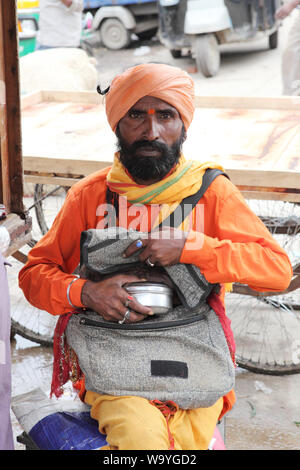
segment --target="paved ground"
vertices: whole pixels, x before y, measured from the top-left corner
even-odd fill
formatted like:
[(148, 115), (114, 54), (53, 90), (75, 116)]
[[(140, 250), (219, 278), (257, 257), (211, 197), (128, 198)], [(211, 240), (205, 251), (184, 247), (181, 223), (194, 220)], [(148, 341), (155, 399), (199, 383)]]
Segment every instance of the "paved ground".
[[(279, 49), (271, 51), (267, 49), (267, 41), (265, 40), (252, 44), (224, 47), (220, 72), (216, 77), (207, 79), (195, 70), (195, 63), (190, 59), (173, 59), (167, 50), (156, 41), (139, 43), (135, 42), (129, 50), (112, 53), (100, 47), (94, 50), (98, 62), (99, 78), (102, 88), (106, 86), (114, 75), (128, 66), (141, 62), (160, 61), (178, 65), (191, 73), (195, 81), (197, 94), (221, 96), (279, 96), (281, 91), (280, 58), (291, 19), (288, 19), (281, 30)], [(226, 444), (228, 449), (261, 449), (275, 450), (280, 449), (300, 449), (300, 429), (297, 425), (300, 421), (300, 374), (281, 377), (255, 374), (238, 368), (236, 379), (236, 388), (237, 402), (233, 410), (228, 416), (226, 422)], [(40, 385), (44, 390), (49, 390), (50, 384), (52, 355), (50, 350), (18, 337), (12, 343), (13, 373), (13, 395), (25, 392)], [(21, 430), (13, 416), (15, 437)], [(15, 278), (10, 281), (12, 290), (15, 286)], [(22, 445), (16, 443), (16, 449), (23, 449)]]
[(156, 38), (149, 41), (133, 41), (128, 49), (116, 52), (110, 51), (102, 47), (94, 49), (95, 56), (98, 62), (99, 78), (103, 90), (115, 75), (130, 66), (153, 61), (166, 63), (180, 67), (189, 72), (195, 81), (196, 94), (200, 95), (229, 96), (277, 96), (281, 94), (281, 77), (280, 64), (281, 52), (284, 46), (287, 34), (292, 18), (288, 18), (280, 29), (279, 46), (276, 50), (268, 50), (268, 42), (266, 38), (246, 43), (222, 46), (221, 67), (219, 73), (214, 77), (207, 79), (197, 70), (194, 59), (185, 57), (178, 59), (174, 59), (166, 48), (160, 44)]

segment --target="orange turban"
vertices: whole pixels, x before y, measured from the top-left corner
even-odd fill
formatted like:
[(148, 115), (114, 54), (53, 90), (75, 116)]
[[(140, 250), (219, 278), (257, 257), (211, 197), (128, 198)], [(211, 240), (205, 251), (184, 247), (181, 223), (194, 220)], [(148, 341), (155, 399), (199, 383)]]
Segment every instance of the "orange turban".
[(109, 124), (115, 133), (118, 122), (135, 103), (145, 96), (150, 96), (158, 98), (166, 102), (176, 108), (180, 115), (186, 130), (189, 126), (193, 118), (194, 110), (194, 84), (190, 76), (184, 71), (178, 68), (164, 64), (156, 64), (150, 63), (143, 64), (130, 68), (120, 75), (116, 76), (112, 82), (109, 91), (106, 96), (106, 112)]

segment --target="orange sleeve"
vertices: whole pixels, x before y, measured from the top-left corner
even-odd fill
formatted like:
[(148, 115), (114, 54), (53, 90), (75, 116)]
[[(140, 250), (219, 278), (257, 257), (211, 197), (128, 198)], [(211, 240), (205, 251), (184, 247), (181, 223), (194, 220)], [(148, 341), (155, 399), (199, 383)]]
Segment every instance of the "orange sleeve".
[(243, 197), (236, 187), (224, 177), (218, 177), (212, 185), (200, 203), (204, 203), (204, 228), (203, 233), (192, 230), (190, 231), (179, 262), (197, 265), (208, 281), (212, 283), (229, 283), (236, 282), (247, 284), (252, 288), (259, 291), (279, 291), (287, 289), (292, 277), (292, 267), (287, 254), (278, 244), (264, 225), (248, 206)]
[[(55, 220), (51, 228), (29, 253), (27, 263), (21, 270), (19, 274), (19, 284), (29, 302), (36, 307), (40, 309), (45, 310), (54, 315), (67, 313), (73, 309), (68, 300), (67, 295), (68, 286), (75, 276), (72, 274), (78, 265), (80, 258), (80, 239), (81, 231), (86, 229), (85, 223), (82, 219), (78, 199), (70, 190), (67, 195), (65, 203)], [(86, 281), (82, 279), (78, 279), (77, 281), (72, 283), (69, 294), (70, 300), (74, 306), (81, 307), (81, 292), (83, 285)]]

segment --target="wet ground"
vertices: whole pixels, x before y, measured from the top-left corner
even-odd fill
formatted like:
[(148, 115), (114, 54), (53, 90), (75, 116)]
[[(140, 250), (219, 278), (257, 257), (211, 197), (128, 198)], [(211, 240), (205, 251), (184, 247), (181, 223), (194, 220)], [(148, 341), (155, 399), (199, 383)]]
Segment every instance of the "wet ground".
[[(237, 401), (232, 411), (227, 415), (225, 423), (225, 441), (227, 449), (232, 450), (300, 450), (300, 374), (279, 377), (257, 374), (238, 368), (236, 374), (236, 384), (235, 388)], [(38, 386), (48, 394), (50, 389), (52, 369), (52, 349), (39, 346), (17, 335), (11, 344), (12, 348), (13, 374), (12, 380), (13, 396), (30, 391)], [(13, 429), (15, 438), (23, 431), (12, 412)], [(23, 450), (24, 446), (16, 441), (15, 445), (17, 450)]]
[[(281, 31), (279, 49), (270, 51), (265, 40), (253, 44), (233, 46), (223, 48), (221, 69), (216, 77), (205, 79), (195, 68), (193, 59), (173, 59), (167, 50), (155, 40), (145, 42), (134, 42), (129, 49), (119, 52), (110, 52), (100, 46), (93, 50), (98, 63), (99, 79), (102, 87), (110, 83), (111, 78), (126, 67), (140, 62), (161, 61), (180, 66), (192, 74), (195, 81), (197, 94), (221, 96), (281, 96), (280, 58), (291, 19), (288, 19)], [(300, 450), (300, 374), (281, 376), (274, 376), (257, 374), (238, 368), (236, 375), (236, 389), (237, 403), (226, 419), (226, 447), (232, 450)], [(52, 368), (52, 350), (26, 340), (18, 335), (12, 341), (12, 383), (13, 395), (24, 393), (38, 386), (49, 393)], [(16, 266), (10, 279), (11, 296), (21, 296), (16, 287), (16, 279), (18, 268)], [(12, 413), (12, 417), (15, 439), (22, 431)], [(15, 308), (23, 309), (22, 303), (12, 302)], [(15, 442), (16, 449), (22, 450), (25, 446)]]

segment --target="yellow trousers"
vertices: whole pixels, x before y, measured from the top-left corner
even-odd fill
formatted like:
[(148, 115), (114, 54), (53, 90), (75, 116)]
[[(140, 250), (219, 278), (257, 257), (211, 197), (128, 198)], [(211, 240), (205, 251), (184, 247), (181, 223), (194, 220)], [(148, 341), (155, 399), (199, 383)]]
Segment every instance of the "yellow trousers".
[(123, 396), (119, 397), (107, 395), (100, 395), (94, 392), (86, 391), (85, 402), (91, 406), (91, 417), (98, 421), (100, 433), (106, 434), (106, 439), (109, 445), (101, 448), (112, 450), (166, 450), (171, 448), (171, 442), (175, 450), (206, 450), (211, 440), (219, 417), (223, 407), (223, 398), (220, 398), (212, 407), (183, 410), (177, 407), (175, 414), (167, 418), (160, 410), (146, 399), (134, 396)]

